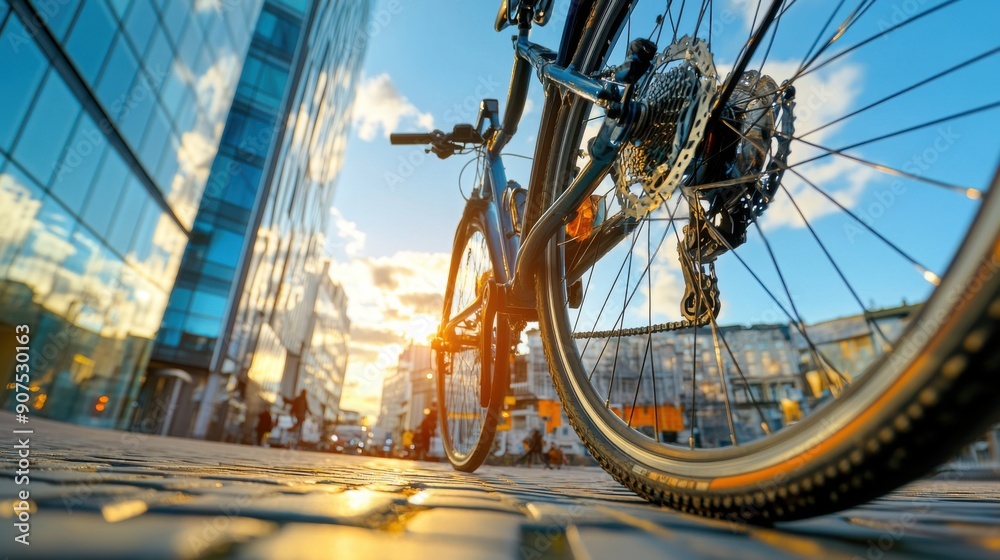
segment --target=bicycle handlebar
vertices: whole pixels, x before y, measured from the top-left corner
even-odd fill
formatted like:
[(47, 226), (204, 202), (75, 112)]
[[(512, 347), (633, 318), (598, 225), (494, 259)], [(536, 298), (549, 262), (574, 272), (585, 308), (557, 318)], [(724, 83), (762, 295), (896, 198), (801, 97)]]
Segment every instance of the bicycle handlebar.
[(430, 144), (428, 152), (432, 152), (442, 159), (449, 157), (461, 151), (464, 144), (480, 145), (485, 141), (478, 131), (470, 124), (460, 124), (454, 126), (453, 132), (447, 133), (437, 130), (427, 133), (390, 133), (390, 143), (394, 145), (413, 145)]
[(390, 136), (390, 143), (395, 145), (430, 144), (435, 138), (429, 133), (392, 133)]

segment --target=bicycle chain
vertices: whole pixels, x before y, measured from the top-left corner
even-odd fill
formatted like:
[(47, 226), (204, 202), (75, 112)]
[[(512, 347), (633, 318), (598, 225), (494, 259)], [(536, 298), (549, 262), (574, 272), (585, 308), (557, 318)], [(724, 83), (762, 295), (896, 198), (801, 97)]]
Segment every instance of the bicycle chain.
[[(696, 324), (693, 320), (685, 319), (680, 321), (661, 323), (644, 327), (634, 327), (623, 329), (600, 331), (587, 331), (573, 334), (572, 338), (576, 339), (595, 338), (603, 338), (637, 336), (676, 331), (697, 327), (705, 326), (711, 324), (711, 319), (705, 320)], [(709, 263), (710, 276), (713, 280), (717, 281), (716, 273), (714, 263)]]
[(588, 331), (573, 334), (572, 338), (576, 339), (593, 338), (606, 338), (628, 336), (637, 336), (688, 329), (697, 326), (701, 327), (709, 324), (711, 321), (704, 321), (696, 325), (695, 322), (686, 319), (680, 321), (661, 323), (644, 327), (635, 327), (623, 329), (602, 331)]

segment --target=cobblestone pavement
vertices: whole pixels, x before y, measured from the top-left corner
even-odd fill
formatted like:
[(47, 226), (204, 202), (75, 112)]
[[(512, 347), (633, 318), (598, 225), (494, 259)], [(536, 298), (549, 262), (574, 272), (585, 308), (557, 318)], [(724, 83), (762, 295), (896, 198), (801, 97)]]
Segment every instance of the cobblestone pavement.
[[(729, 558), (752, 559), (813, 558), (861, 559), (920, 558), (1000, 558), (1000, 483), (937, 479), (920, 482), (865, 506), (816, 519), (757, 528), (690, 517), (646, 504), (595, 468), (540, 469), (485, 467), (473, 475), (454, 472), (448, 465), (249, 447), (85, 428), (32, 418), (28, 426), (15, 424), (12, 415), (0, 411), (0, 554), (12, 558), (214, 558), (269, 559), (275, 558), (480, 559), (558, 559)], [(30, 427), (29, 485), (16, 485), (17, 442), (12, 430)], [(28, 488), (29, 547), (18, 543), (18, 492)]]

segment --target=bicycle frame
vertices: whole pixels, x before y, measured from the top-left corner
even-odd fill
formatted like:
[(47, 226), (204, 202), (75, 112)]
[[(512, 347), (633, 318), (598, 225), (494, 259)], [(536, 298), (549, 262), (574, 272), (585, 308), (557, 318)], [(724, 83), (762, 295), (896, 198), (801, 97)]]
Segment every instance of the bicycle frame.
[[(515, 45), (515, 62), (508, 94), (507, 111), (501, 124), (496, 100), (483, 100), (475, 130), (488, 139), (484, 155), (486, 170), (465, 211), (476, 213), (484, 226), (487, 245), (491, 256), (495, 282), (501, 295), (498, 311), (529, 319), (533, 318), (535, 310), (532, 268), (549, 240), (567, 223), (580, 203), (594, 191), (620, 149), (620, 145), (611, 139), (610, 126), (606, 123), (591, 149), (591, 160), (561, 196), (553, 202), (529, 230), (518, 233), (509, 213), (499, 208), (507, 182), (501, 151), (515, 133), (522, 114), (533, 69), (544, 84), (554, 84), (562, 90), (592, 102), (606, 109), (613, 109), (620, 104), (621, 96), (616, 85), (588, 77), (572, 69), (556, 64), (557, 53), (527, 40), (530, 23), (522, 21)], [(482, 295), (451, 319), (442, 333), (454, 332), (455, 327), (478, 308), (482, 301)], [(535, 165), (531, 172), (534, 185), (536, 173), (546, 173)], [(489, 130), (482, 129), (489, 122)]]
[[(534, 268), (548, 243), (575, 215), (575, 211), (594, 191), (611, 166), (628, 137), (633, 115), (628, 84), (623, 93), (614, 82), (598, 80), (576, 71), (570, 63), (568, 36), (565, 30), (559, 54), (528, 40), (532, 19), (531, 9), (521, 9), (518, 14), (518, 34), (515, 40), (515, 60), (508, 95), (507, 110), (501, 125), (495, 100), (483, 101), (476, 129), (487, 141), (484, 180), (472, 196), (488, 203), (475, 211), (480, 212), (491, 256), (499, 302), (497, 311), (529, 320), (535, 318)], [(530, 70), (535, 70), (544, 86), (554, 85), (560, 92), (590, 101), (606, 110), (604, 122), (589, 148), (590, 156), (585, 166), (533, 224), (517, 233), (508, 212), (501, 211), (499, 206), (507, 182), (500, 152), (516, 132), (522, 114), (530, 80)], [(567, 265), (567, 281), (578, 278), (587, 267), (581, 264), (597, 260), (631, 231), (635, 224), (627, 218), (615, 222), (607, 221), (596, 232), (597, 244), (590, 243), (583, 258)], [(735, 67), (716, 98), (707, 127), (721, 116), (722, 100), (727, 99), (782, 4), (782, 0), (773, 0), (758, 27), (745, 47)], [(454, 332), (454, 328), (476, 309), (471, 306), (449, 321), (441, 333)], [(529, 185), (541, 185), (547, 170), (533, 164)], [(572, 28), (579, 13), (575, 2), (568, 17), (566, 30)], [(483, 125), (488, 119), (491, 128), (484, 132)], [(482, 297), (473, 303), (482, 303)]]

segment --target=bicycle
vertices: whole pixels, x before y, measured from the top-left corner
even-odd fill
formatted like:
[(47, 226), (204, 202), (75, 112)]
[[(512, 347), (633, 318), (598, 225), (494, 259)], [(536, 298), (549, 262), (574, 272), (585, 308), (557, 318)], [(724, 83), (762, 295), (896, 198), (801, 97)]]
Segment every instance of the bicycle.
[[(598, 462), (618, 481), (652, 502), (700, 515), (759, 523), (818, 515), (867, 501), (925, 474), (998, 419), (998, 350), (1000, 222), (995, 134), (962, 131), (973, 138), (947, 159), (950, 138), (927, 138), (933, 127), (975, 116), (987, 132), (997, 121), (997, 96), (973, 89), (943, 99), (941, 82), (996, 68), (999, 48), (973, 32), (981, 18), (945, 16), (946, 10), (993, 10), (949, 1), (899, 14), (870, 0), (796, 16), (795, 0), (757, 3), (745, 42), (717, 30), (714, 2), (642, 2), (630, 0), (573, 0), (558, 50), (552, 51), (527, 39), (532, 25), (545, 25), (553, 16), (552, 0), (502, 1), (495, 29), (516, 26), (514, 66), (503, 120), (496, 100), (483, 100), (477, 123), (456, 125), (450, 133), (391, 134), (392, 144), (426, 144), (439, 158), (475, 151), (480, 178), (457, 226), (440, 330), (435, 340), (441, 436), (450, 462), (458, 470), (473, 472), (488, 454), (509, 384), (512, 349), (528, 323), (537, 321), (553, 384), (570, 422)], [(520, 123), (532, 71), (544, 85), (545, 100), (527, 189), (507, 180), (501, 154)], [(878, 78), (869, 88), (858, 87), (854, 60), (863, 49), (916, 47), (934, 41), (906, 39), (934, 19), (934, 32), (949, 37), (922, 65), (899, 65), (891, 58), (863, 58)], [(896, 152), (882, 149), (888, 139), (908, 156), (916, 138), (936, 149), (937, 169), (968, 181), (945, 181), (903, 164), (884, 164), (869, 153), (900, 161)], [(906, 217), (900, 222), (860, 214), (865, 187)], [(862, 301), (861, 292), (893, 289), (920, 302), (887, 309)], [(826, 80), (847, 92), (797, 104), (810, 80)], [(781, 45), (803, 47), (802, 63), (768, 60)], [(893, 122), (915, 110), (947, 115), (910, 125)], [(715, 56), (728, 45), (734, 54), (727, 73), (718, 71)], [(823, 188), (805, 174), (834, 176), (847, 186)], [(793, 253), (808, 269), (782, 267), (777, 255)], [(920, 188), (908, 200), (886, 176)], [(961, 47), (975, 50), (973, 58), (938, 60)], [(922, 71), (920, 81), (904, 81), (895, 75), (911, 67)], [(810, 120), (834, 109), (846, 114), (819, 125)], [(915, 92), (928, 94), (933, 104), (903, 104)], [(808, 280), (811, 297), (808, 302), (791, 288)], [(892, 264), (891, 275), (878, 284), (866, 267), (882, 272)], [(811, 27), (816, 39), (781, 40)], [(849, 137), (855, 121), (866, 136)], [(918, 248), (900, 248), (899, 235)], [(880, 89), (892, 78), (900, 89)]]

